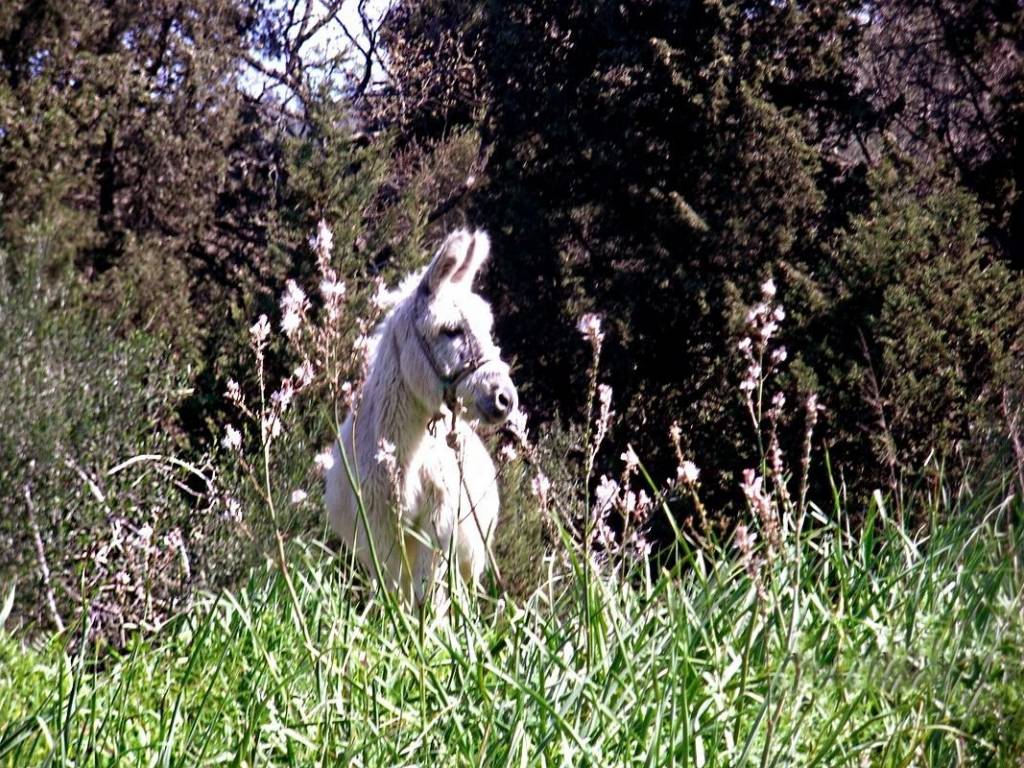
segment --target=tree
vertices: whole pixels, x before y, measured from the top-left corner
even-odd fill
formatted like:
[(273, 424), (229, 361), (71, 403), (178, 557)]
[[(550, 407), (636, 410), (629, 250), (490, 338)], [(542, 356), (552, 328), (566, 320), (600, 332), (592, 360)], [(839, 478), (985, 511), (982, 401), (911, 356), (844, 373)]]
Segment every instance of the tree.
[(14, 238), (38, 222), (72, 214), (81, 224), (67, 245), (86, 244), (76, 255), (81, 268), (103, 272), (118, 264), (128, 250), (153, 247), (170, 256), (188, 249), (208, 226), (236, 117), (236, 101), (232, 71), (240, 51), (242, 14), (234, 0), (195, 4), (158, 0), (143, 2), (26, 2), (8, 4), (0, 24), (0, 114), (4, 114), (3, 157), (0, 186), (5, 202), (5, 227)]
[(932, 1), (876, 3), (868, 5), (869, 22), (858, 70), (877, 110), (886, 116), (884, 127), (904, 151), (925, 162), (941, 162), (954, 171), (983, 204), (986, 235), (995, 243), (998, 255), (1020, 270), (1024, 265), (1024, 165), (1020, 139), (1024, 132), (1024, 7), (1012, 0), (972, 0), (968, 2)]
[[(575, 318), (585, 310), (604, 312), (611, 326), (607, 374), (616, 392), (620, 421), (643, 454), (671, 460), (666, 433), (672, 419), (681, 419), (700, 458), (727, 471), (738, 466), (737, 446), (746, 442), (738, 394), (722, 389), (735, 362), (732, 319), (738, 293), (748, 294), (769, 271), (808, 272), (819, 255), (819, 235), (828, 215), (829, 180), (821, 146), (833, 139), (859, 104), (851, 74), (842, 67), (857, 43), (857, 28), (843, 6), (810, 3), (797, 9), (770, 3), (525, 3), (511, 10), (484, 3), (467, 13), (464, 3), (408, 3), (390, 42), (417, 41), (394, 58), (414, 70), (410, 83), (396, 67), (396, 80), (419, 89), (424, 81), (437, 93), (455, 93), (455, 105), (403, 91), (404, 102), (425, 105), (405, 121), (414, 132), (473, 116), (487, 151), (486, 184), (473, 198), (471, 213), (496, 231), (496, 249), (513, 257), (496, 261), (490, 277), (501, 298), (499, 333), (516, 350), (530, 403), (544, 413), (573, 412), (582, 401), (586, 352), (575, 331)], [(429, 40), (445, 46), (448, 37), (434, 31), (438, 19), (461, 19), (461, 47), (478, 53), (471, 63), (488, 101), (483, 109), (457, 102), (464, 88), (435, 85), (419, 72), (441, 52), (425, 50)], [(462, 71), (435, 66), (433, 79), (463, 78)]]
[[(736, 470), (755, 461), (741, 395), (727, 383), (741, 380), (735, 345), (743, 331), (743, 310), (766, 275), (775, 274), (791, 317), (783, 328), (792, 364), (785, 385), (793, 398), (818, 388), (830, 412), (826, 423), (853, 485), (870, 487), (886, 477), (877, 471), (877, 420), (871, 401), (862, 335), (873, 358), (886, 347), (886, 388), (909, 414), (929, 399), (922, 372), (940, 359), (924, 352), (926, 329), (913, 314), (926, 294), (940, 313), (963, 310), (968, 295), (987, 299), (970, 323), (946, 322), (944, 333), (957, 338), (1001, 316), (1000, 341), (959, 341), (949, 349), (974, 349), (996, 369), (1008, 364), (1022, 325), (1014, 303), (1021, 276), (989, 268), (994, 251), (979, 238), (993, 218), (979, 218), (970, 195), (944, 184), (950, 173), (941, 154), (912, 153), (892, 138), (894, 111), (884, 97), (864, 85), (871, 61), (895, 79), (900, 72), (872, 53), (881, 19), (856, 2), (529, 2), (512, 5), (464, 0), (406, 0), (391, 14), (384, 37), (395, 81), (381, 111), (400, 125), (398, 144), (428, 151), (456, 130), (473, 132), (480, 142), (476, 184), (451, 212), (493, 229), (497, 258), (489, 275), (499, 306), (499, 335), (518, 359), (525, 400), (544, 417), (578, 413), (585, 389), (586, 352), (574, 324), (583, 311), (602, 311), (610, 327), (603, 375), (615, 387), (620, 444), (628, 439), (662, 473), (674, 462), (665, 432), (677, 418), (698, 462), (721, 472), (702, 476), (707, 490), (731, 487)], [(863, 284), (836, 265), (851, 262), (842, 239), (866, 237), (864, 219), (883, 204), (898, 206), (878, 233), (896, 262), (903, 256), (903, 214), (933, 229), (928, 270), (894, 270), (895, 285), (877, 299), (886, 309), (852, 312)], [(985, 376), (965, 376), (942, 396), (958, 415), (931, 409), (902, 440), (899, 469), (915, 469), (925, 445), (953, 452), (973, 431), (978, 413), (959, 408), (985, 388)], [(900, 193), (883, 191), (871, 174), (887, 160), (894, 160)], [(954, 274), (967, 281), (957, 298), (942, 296)], [(967, 229), (938, 226), (939, 208)], [(1010, 152), (1005, 142), (987, 149), (992, 159)], [(871, 279), (882, 279), (881, 264), (868, 264)], [(1014, 285), (1006, 291), (990, 290), (1002, 278)], [(829, 387), (853, 384), (856, 397)]]

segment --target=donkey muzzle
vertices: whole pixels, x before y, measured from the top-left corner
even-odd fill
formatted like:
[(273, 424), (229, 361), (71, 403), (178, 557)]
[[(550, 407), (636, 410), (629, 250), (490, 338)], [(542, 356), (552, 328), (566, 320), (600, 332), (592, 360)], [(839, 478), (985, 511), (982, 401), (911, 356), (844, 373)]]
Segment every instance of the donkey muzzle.
[(459, 392), (464, 403), (471, 406), (477, 413), (473, 415), (491, 427), (505, 422), (518, 406), (518, 396), (517, 391), (509, 375), (508, 367), (503, 361), (493, 360), (486, 363), (479, 368), (468, 378)]
[(518, 394), (510, 379), (504, 381), (495, 381), (491, 383), (486, 393), (476, 399), (477, 409), (485, 421), (490, 425), (495, 426), (504, 422), (518, 406)]

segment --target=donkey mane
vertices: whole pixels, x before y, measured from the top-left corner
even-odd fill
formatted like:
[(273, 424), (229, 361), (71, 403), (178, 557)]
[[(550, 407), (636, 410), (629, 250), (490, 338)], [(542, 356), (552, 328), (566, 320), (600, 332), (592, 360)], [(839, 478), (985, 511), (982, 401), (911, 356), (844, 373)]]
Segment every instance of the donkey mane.
[(396, 288), (389, 290), (383, 287), (375, 300), (385, 313), (381, 320), (377, 323), (367, 340), (367, 372), (372, 372), (377, 356), (378, 346), (385, 332), (388, 322), (392, 319), (395, 309), (410, 297), (418, 287), (428, 267), (424, 266), (404, 277)]

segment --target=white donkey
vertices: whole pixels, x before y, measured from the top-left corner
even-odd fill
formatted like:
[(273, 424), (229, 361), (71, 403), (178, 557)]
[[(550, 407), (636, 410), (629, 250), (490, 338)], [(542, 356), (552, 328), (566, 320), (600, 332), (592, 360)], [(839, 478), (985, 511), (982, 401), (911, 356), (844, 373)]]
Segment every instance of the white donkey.
[(376, 576), (375, 555), (386, 587), (419, 606), (431, 595), (440, 596), (452, 556), (458, 575), (475, 587), (490, 557), (489, 546), (498, 515), (499, 503), (494, 464), (468, 419), (495, 426), (505, 421), (517, 406), (517, 392), (491, 335), (493, 319), (488, 303), (472, 291), (473, 279), (490, 252), (487, 234), (460, 230), (449, 235), (424, 271), (406, 279), (398, 293), (397, 303), (376, 330), (368, 375), (334, 445), (334, 462), (327, 475), (325, 500), (332, 527), (371, 575)]

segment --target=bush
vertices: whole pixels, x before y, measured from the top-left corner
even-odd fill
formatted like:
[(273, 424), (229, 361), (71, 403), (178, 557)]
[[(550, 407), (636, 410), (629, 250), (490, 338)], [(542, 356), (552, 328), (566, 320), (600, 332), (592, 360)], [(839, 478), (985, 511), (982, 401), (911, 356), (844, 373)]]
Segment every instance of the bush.
[[(833, 458), (840, 467), (861, 466), (860, 492), (878, 484), (897, 491), (910, 467), (923, 468), (930, 457), (953, 474), (989, 462), (1007, 443), (1009, 424), (1004, 404), (1017, 407), (1010, 396), (1024, 389), (1024, 280), (997, 258), (983, 237), (984, 223), (976, 200), (953, 183), (935, 177), (920, 181), (891, 165), (880, 168), (869, 177), (872, 202), (865, 213), (854, 217), (838, 245), (833, 274), (837, 288), (831, 305), (803, 330), (817, 343), (806, 356), (812, 367), (825, 373), (821, 381), (830, 409)], [(917, 189), (923, 186), (933, 191), (920, 195)]]
[[(736, 351), (749, 298), (770, 273), (778, 280), (794, 324), (784, 338), (792, 365), (787, 391), (792, 400), (817, 389), (830, 410), (824, 423), (836, 466), (853, 494), (914, 479), (933, 450), (937, 461), (970, 462), (991, 454), (1001, 386), (1015, 392), (1024, 331), (1019, 299), (1024, 288), (1006, 221), (1017, 194), (1008, 188), (1005, 205), (991, 206), (996, 187), (984, 189), (985, 209), (965, 186), (981, 178), (955, 150), (921, 128), (921, 141), (903, 142), (902, 90), (883, 96), (861, 87), (865, 77), (883, 76), (905, 87), (905, 73), (891, 71), (893, 54), (879, 50), (878, 34), (906, 34), (916, 13), (908, 4), (869, 16), (855, 3), (682, 2), (632, 3), (530, 1), (509, 10), (478, 1), (408, 0), (392, 11), (386, 35), (397, 79), (383, 110), (398, 127), (397, 145), (425, 152), (453, 133), (477, 135), (481, 148), (477, 183), (449, 219), (468, 216), (493, 228), (495, 251), (511, 256), (497, 261), (489, 277), (498, 306), (498, 334), (520, 365), (524, 401), (542, 418), (580, 414), (586, 389), (584, 351), (576, 339), (575, 322), (587, 310), (606, 315), (607, 381), (616, 391), (616, 443), (631, 442), (659, 476), (675, 464), (666, 431), (678, 419), (686, 445), (707, 469), (704, 479), (712, 507), (726, 513), (740, 502), (735, 489), (750, 434), (741, 394), (722, 386), (743, 363)], [(918, 60), (942, 59), (913, 85), (916, 104), (936, 71), (961, 73), (965, 55), (998, 81), (1000, 94), (1018, 79), (995, 40), (1019, 23), (1017, 16), (994, 28), (990, 3), (956, 9), (955, 22)], [(976, 115), (969, 103), (974, 85), (943, 96), (942, 109), (974, 117), (966, 139), (986, 146), (983, 154), (1013, 152), (1012, 111), (993, 103)], [(598, 461), (609, 472), (616, 456), (605, 454)], [(999, 135), (985, 138), (986, 114)], [(799, 451), (798, 435), (782, 447)], [(962, 43), (973, 34), (981, 49)]]
[[(121, 462), (146, 453), (174, 457), (183, 443), (172, 419), (186, 381), (163, 344), (139, 331), (120, 336), (115, 327), (94, 316), (66, 286), (37, 270), (24, 271), (15, 282), (8, 275), (9, 256), (0, 251), (0, 353), (7, 362), (0, 371), (0, 468), (0, 505), (6, 512), (0, 518), (0, 581), (17, 584), (16, 622), (34, 629), (71, 620), (89, 602), (99, 630), (117, 637), (128, 627), (168, 617), (199, 576), (187, 562), (191, 536), (204, 527), (192, 495), (207, 490), (189, 486), (197, 479), (168, 462), (148, 462), (112, 475), (109, 471)], [(20, 264), (44, 263), (38, 253), (20, 258)]]

